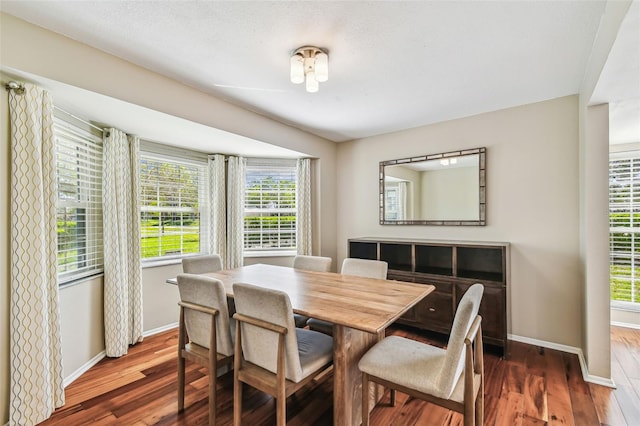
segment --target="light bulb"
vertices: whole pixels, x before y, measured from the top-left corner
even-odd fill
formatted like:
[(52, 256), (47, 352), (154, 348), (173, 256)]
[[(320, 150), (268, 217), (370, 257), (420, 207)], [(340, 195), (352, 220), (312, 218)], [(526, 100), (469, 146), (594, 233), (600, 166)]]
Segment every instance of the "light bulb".
[(451, 164), (456, 164), (457, 162), (457, 158), (451, 158), (450, 161)]
[(305, 79), (304, 71), (303, 60), (301, 56), (296, 54), (296, 55), (291, 56), (290, 61), (291, 66), (290, 77), (292, 83), (297, 84), (303, 83)]
[(328, 54), (320, 52), (315, 55), (315, 77), (318, 82), (324, 82), (328, 80)]
[(308, 72), (306, 76), (306, 91), (310, 93), (313, 93), (318, 92), (319, 88), (319, 84), (315, 77), (315, 73), (312, 71), (313, 72)]

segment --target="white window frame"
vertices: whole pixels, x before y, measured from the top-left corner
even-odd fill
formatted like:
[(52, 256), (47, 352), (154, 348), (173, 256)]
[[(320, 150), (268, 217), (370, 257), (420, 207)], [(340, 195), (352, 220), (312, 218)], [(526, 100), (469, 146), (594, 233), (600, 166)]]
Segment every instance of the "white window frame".
[[(67, 226), (58, 227), (61, 215), (67, 217), (71, 210), (83, 210), (84, 233), (77, 223), (79, 216), (76, 212), (75, 245), (62, 248), (60, 244), (64, 244), (59, 237), (57, 250), (58, 264), (58, 279), (60, 286), (101, 274), (104, 270), (103, 257), (102, 198), (102, 169), (103, 141), (101, 132), (75, 120), (68, 120), (54, 116), (54, 133), (56, 149), (56, 219), (58, 232), (61, 234), (69, 231)], [(84, 250), (83, 257), (73, 262), (61, 262), (61, 253), (74, 251)], [(74, 198), (61, 198), (63, 186), (74, 186)], [(72, 174), (61, 174), (62, 166)], [(68, 270), (64, 265), (73, 265)]]
[[(611, 153), (609, 161), (609, 229), (610, 239), (609, 243), (610, 255), (610, 285), (616, 280), (623, 280), (628, 279), (629, 275), (614, 275), (614, 259), (618, 259), (617, 265), (621, 265), (627, 261), (631, 269), (630, 273), (631, 285), (631, 295), (633, 299), (634, 289), (636, 295), (640, 295), (638, 288), (640, 284), (640, 274), (636, 274), (640, 269), (640, 249), (636, 249), (636, 245), (640, 248), (640, 221), (636, 222), (635, 218), (640, 215), (640, 150), (634, 151)], [(621, 162), (630, 162), (629, 173), (620, 177), (618, 181), (622, 180), (622, 184), (627, 185), (629, 197), (621, 202), (619, 197), (615, 197), (615, 192), (612, 188), (615, 181), (612, 165)], [(637, 300), (633, 301), (611, 300), (611, 307), (619, 309), (640, 311), (640, 297), (636, 296)], [(630, 242), (628, 250), (621, 250), (614, 245), (612, 236), (619, 233), (629, 234)], [(612, 223), (613, 211), (629, 213), (629, 221), (625, 223)]]
[[(141, 193), (140, 200), (141, 222), (141, 259), (143, 267), (153, 266), (164, 263), (174, 263), (185, 257), (208, 253), (209, 243), (209, 225), (208, 221), (209, 197), (209, 190), (208, 167), (206, 155), (179, 149), (174, 149), (143, 141), (141, 145), (140, 160), (140, 175)], [(198, 182), (198, 208), (183, 206), (156, 206), (148, 205), (143, 190), (142, 161), (150, 161), (181, 166), (193, 167), (197, 168)], [(182, 232), (177, 235), (181, 236), (179, 247), (174, 249), (175, 253), (161, 255), (149, 257), (143, 257), (145, 247), (144, 240), (146, 231), (144, 221), (145, 212), (173, 213), (182, 214), (187, 213), (199, 215), (198, 235), (199, 241), (199, 252), (185, 252), (185, 242), (182, 238), (189, 232)]]
[[(297, 208), (295, 196), (297, 185), (297, 172), (295, 159), (268, 159), (248, 158), (245, 170), (245, 185), (244, 227), (243, 244), (245, 257), (292, 256), (297, 255)], [(253, 173), (261, 173), (268, 174), (269, 170), (275, 173), (280, 173), (289, 174), (294, 182), (293, 196), (293, 205), (287, 207), (281, 208), (274, 205), (265, 207), (260, 201), (258, 206), (251, 206), (252, 202), (249, 196), (252, 182), (250, 175)], [(287, 214), (294, 217), (294, 223), (293, 228), (278, 228), (274, 231), (270, 231), (263, 228), (259, 232), (260, 240), (264, 241), (263, 236), (270, 234), (283, 234), (292, 235), (294, 244), (287, 246), (249, 247), (247, 240), (249, 235), (256, 235), (255, 230), (249, 230), (246, 219), (251, 216), (262, 215), (275, 215), (277, 214)]]

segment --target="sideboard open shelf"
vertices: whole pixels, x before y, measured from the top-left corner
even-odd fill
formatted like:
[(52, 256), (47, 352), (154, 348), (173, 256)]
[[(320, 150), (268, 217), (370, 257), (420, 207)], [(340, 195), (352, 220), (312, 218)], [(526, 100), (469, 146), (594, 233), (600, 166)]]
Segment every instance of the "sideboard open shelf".
[(388, 265), (388, 279), (434, 285), (436, 290), (401, 317), (397, 322), (423, 329), (448, 334), (451, 328), (457, 305), (468, 288), (475, 283), (484, 284), (484, 292), (479, 313), (482, 317), (483, 338), (485, 343), (499, 347), (506, 355), (507, 343), (507, 290), (509, 283), (509, 243), (451, 241), (439, 240), (412, 240), (368, 238), (348, 239), (349, 257), (387, 261)]

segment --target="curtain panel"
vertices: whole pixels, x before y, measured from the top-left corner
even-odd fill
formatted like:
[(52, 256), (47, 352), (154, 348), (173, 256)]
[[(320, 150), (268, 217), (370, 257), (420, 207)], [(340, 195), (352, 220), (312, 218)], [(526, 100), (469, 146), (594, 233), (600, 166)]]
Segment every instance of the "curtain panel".
[(139, 141), (137, 137), (129, 136), (117, 129), (111, 128), (106, 131), (103, 156), (103, 216), (104, 248), (104, 315), (106, 355), (110, 357), (118, 357), (126, 354), (130, 345), (142, 341), (143, 319), (140, 243), (139, 170)]
[(63, 370), (60, 325), (59, 298), (57, 277), (56, 176), (55, 141), (53, 131), (53, 108), (51, 96), (39, 87), (26, 83), (23, 89), (12, 89), (9, 93), (11, 140), (11, 266), (10, 299), (10, 370), (9, 425), (33, 425), (47, 419), (56, 408), (64, 405)]
[(244, 225), (244, 203), (245, 181), (245, 171), (246, 159), (241, 157), (229, 156), (227, 160), (227, 249), (225, 261), (225, 268), (236, 268), (243, 265)]
[(301, 158), (297, 160), (297, 182), (296, 197), (297, 219), (297, 239), (296, 243), (297, 247), (297, 253), (300, 255), (312, 255), (312, 221), (311, 217), (312, 213), (311, 208), (311, 160), (307, 158)]
[(225, 176), (226, 172), (225, 156), (220, 154), (216, 154), (209, 157), (209, 186), (210, 190), (209, 215), (209, 253), (220, 255), (225, 263), (227, 256), (226, 241), (226, 180)]

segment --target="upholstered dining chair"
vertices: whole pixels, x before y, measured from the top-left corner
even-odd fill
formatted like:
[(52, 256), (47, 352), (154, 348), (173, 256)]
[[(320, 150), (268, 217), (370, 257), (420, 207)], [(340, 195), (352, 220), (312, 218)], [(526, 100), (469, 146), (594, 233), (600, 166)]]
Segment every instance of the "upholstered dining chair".
[(209, 425), (215, 425), (216, 419), (216, 390), (217, 374), (220, 367), (232, 365), (234, 352), (232, 337), (236, 322), (229, 318), (226, 293), (222, 282), (214, 278), (193, 274), (178, 274), (177, 279), (180, 296), (179, 338), (178, 347), (178, 412), (184, 411), (185, 365), (187, 359), (209, 369)]
[[(301, 270), (321, 272), (327, 272), (331, 271), (332, 259), (329, 257), (300, 255), (294, 257), (293, 268)], [(298, 314), (294, 314), (294, 318), (296, 326), (302, 328), (306, 326), (309, 317)]]
[(447, 347), (443, 349), (398, 336), (390, 336), (377, 343), (359, 360), (359, 368), (362, 372), (362, 408), (363, 426), (369, 426), (369, 382), (375, 382), (391, 389), (391, 405), (395, 405), (395, 394), (396, 390), (463, 414), (465, 426), (483, 425), (484, 381), (481, 318), (478, 311), (484, 289), (481, 284), (475, 284), (467, 290), (458, 305)]
[(284, 426), (286, 422), (286, 399), (332, 364), (333, 339), (321, 333), (295, 327), (292, 308), (288, 295), (280, 291), (263, 288), (249, 284), (235, 283), (233, 287), (237, 311), (234, 317), (237, 321), (235, 343), (234, 380), (234, 425), (240, 425), (242, 414), (242, 385), (245, 383), (276, 398), (276, 418), (278, 426)]
[(186, 257), (182, 259), (183, 273), (200, 274), (219, 271), (223, 269), (221, 257), (217, 254), (212, 254), (210, 255), (203, 255)]
[[(369, 278), (386, 279), (388, 266), (387, 262), (374, 260), (351, 258), (345, 258), (342, 265), (341, 274), (365, 277)], [(307, 324), (311, 330), (318, 331), (328, 335), (333, 335), (333, 324), (326, 321), (312, 318), (307, 321)]]
[(294, 259), (293, 264), (293, 268), (307, 271), (328, 272), (331, 270), (332, 258), (328, 257), (316, 256), (301, 255), (297, 255)]

